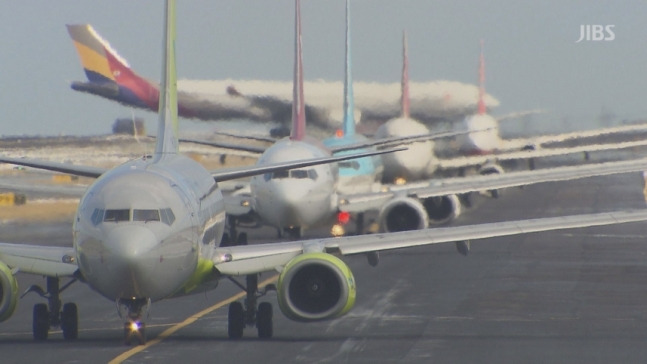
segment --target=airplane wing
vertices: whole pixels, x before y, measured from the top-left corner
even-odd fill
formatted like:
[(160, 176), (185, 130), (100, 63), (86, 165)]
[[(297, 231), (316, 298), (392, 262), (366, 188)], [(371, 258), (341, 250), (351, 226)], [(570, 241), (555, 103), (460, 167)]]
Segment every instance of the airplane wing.
[(633, 124), (587, 130), (551, 135), (545, 135), (529, 138), (521, 138), (505, 140), (503, 150), (517, 150), (529, 146), (540, 147), (545, 144), (561, 142), (577, 139), (624, 133), (647, 131), (647, 123), (641, 124)]
[(313, 165), (323, 164), (358, 158), (371, 156), (394, 152), (404, 150), (403, 147), (399, 149), (391, 149), (387, 150), (366, 152), (350, 154), (342, 156), (338, 156), (300, 160), (291, 161), (264, 165), (249, 166), (233, 168), (220, 169), (212, 172), (215, 180), (219, 182), (262, 174), (269, 172), (305, 167)]
[(80, 185), (46, 185), (22, 183), (7, 181), (0, 178), (0, 190), (6, 190), (27, 193), (35, 193), (54, 194), (80, 198), (84, 193), (88, 186)]
[(388, 199), (398, 195), (415, 196), (421, 198), (499, 189), (548, 182), (571, 180), (595, 176), (634, 172), (641, 172), (647, 170), (647, 158), (633, 160), (598, 163), (525, 171), (512, 172), (501, 174), (480, 175), (476, 176), (435, 179), (402, 185), (386, 185), (380, 192), (340, 196), (340, 209), (344, 211), (355, 212), (378, 208)]
[(77, 165), (62, 163), (31, 159), (21, 158), (15, 158), (0, 156), (0, 163), (6, 163), (30, 167), (64, 173), (85, 177), (97, 178), (107, 171), (109, 169), (97, 167)]
[(180, 138), (179, 141), (186, 143), (191, 143), (208, 146), (228, 149), (233, 150), (243, 151), (261, 154), (268, 148), (264, 147), (258, 147), (249, 145), (228, 143), (216, 141), (209, 141), (197, 139), (187, 138)]
[(417, 230), (395, 233), (363, 235), (350, 237), (318, 239), (291, 242), (217, 248), (214, 263), (215, 267), (224, 275), (241, 275), (273, 270), (279, 270), (295, 256), (310, 251), (317, 251), (347, 255), (427, 245), (489, 238), (545, 231), (644, 221), (647, 220), (647, 210), (631, 210), (591, 214), (512, 221), (464, 226)]
[[(384, 148), (390, 148), (422, 141), (441, 139), (472, 133), (474, 131), (445, 131), (443, 132), (438, 132), (415, 135), (407, 136), (397, 136), (386, 138), (372, 139), (360, 142), (335, 146), (330, 146), (329, 149), (334, 153), (371, 147)], [(489, 129), (484, 129), (481, 131), (485, 131)]]
[(442, 169), (454, 169), (479, 165), (484, 164), (493, 160), (499, 161), (518, 160), (556, 156), (581, 153), (586, 153), (604, 151), (619, 150), (647, 146), (647, 140), (639, 140), (616, 143), (596, 144), (592, 144), (560, 148), (545, 148), (533, 150), (518, 150), (510, 152), (497, 153), (489, 155), (483, 155), (467, 156), (452, 158), (447, 158), (439, 159), (439, 167)]
[(76, 262), (76, 255), (72, 247), (55, 247), (18, 244), (0, 243), (0, 261), (4, 263), (13, 270), (26, 273), (40, 274), (50, 276), (73, 276), (78, 268)]

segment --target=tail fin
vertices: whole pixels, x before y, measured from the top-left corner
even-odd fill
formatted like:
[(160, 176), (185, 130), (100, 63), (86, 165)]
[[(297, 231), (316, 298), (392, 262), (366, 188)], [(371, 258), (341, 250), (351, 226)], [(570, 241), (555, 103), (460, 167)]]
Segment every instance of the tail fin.
[(132, 71), (127, 61), (120, 56), (89, 24), (79, 24), (75, 25), (67, 25), (68, 32), (73, 41), (89, 82), (74, 82), (71, 87), (76, 90), (96, 94), (128, 105), (150, 109), (157, 110), (159, 93), (157, 86), (141, 77)]
[(290, 139), (295, 140), (303, 140), (305, 136), (306, 119), (305, 118), (305, 108), (303, 82), (302, 49), (301, 51), (301, 28), (300, 5), (300, 0), (295, 0), (295, 59), (294, 63), (293, 88), (292, 126)]
[(166, 155), (178, 153), (178, 116), (177, 93), (176, 60), (176, 52), (175, 48), (176, 32), (175, 0), (166, 0), (163, 47), (163, 64), (161, 82), (160, 86), (161, 92), (159, 98), (159, 115), (157, 141), (154, 161), (158, 161)]
[(409, 86), (408, 63), (407, 38), (406, 30), (403, 33), (403, 63), (401, 83), (401, 109), (402, 117), (406, 118), (410, 118), (410, 105)]
[(350, 5), (350, 1), (346, 0), (346, 42), (345, 46), (346, 48), (345, 71), (344, 96), (344, 109), (343, 130), (344, 136), (353, 136), (355, 133), (354, 106), (354, 97), (351, 64), (352, 61), (351, 54)]
[(481, 115), (485, 114), (487, 111), (486, 106), (484, 101), (485, 93), (485, 64), (484, 60), (483, 47), (484, 42), (481, 38), (480, 45), (479, 71), (479, 89), (478, 110), (478, 114)]

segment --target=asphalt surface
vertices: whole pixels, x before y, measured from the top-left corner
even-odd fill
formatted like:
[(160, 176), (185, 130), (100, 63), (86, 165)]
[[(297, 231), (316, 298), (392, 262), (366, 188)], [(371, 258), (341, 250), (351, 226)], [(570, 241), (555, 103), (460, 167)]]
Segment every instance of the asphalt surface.
[[(148, 325), (149, 346), (132, 348), (122, 344), (122, 325), (113, 302), (106, 300), (81, 283), (76, 283), (61, 295), (64, 302), (76, 302), (79, 307), (79, 339), (73, 342), (64, 341), (61, 332), (51, 332), (49, 341), (36, 343), (31, 339), (32, 304), (44, 301), (33, 292), (21, 300), (14, 316), (0, 325), (0, 361), (4, 363), (45, 363), (108, 362), (115, 359), (130, 363), (150, 362), (287, 363), (601, 363), (641, 363), (647, 360), (647, 250), (644, 244), (644, 223), (530, 234), (472, 242), (472, 252), (466, 257), (459, 255), (452, 244), (383, 252), (378, 267), (370, 267), (363, 256), (345, 258), (354, 273), (358, 287), (357, 303), (348, 315), (332, 321), (305, 324), (290, 321), (279, 312), (274, 292), (264, 298), (274, 305), (274, 337), (270, 340), (258, 340), (255, 329), (246, 329), (243, 340), (232, 341), (227, 338), (227, 305), (201, 316), (196, 314), (241, 291), (230, 282), (223, 280), (216, 291), (154, 303)], [(482, 199), (456, 221), (456, 225), (645, 207), (642, 175), (630, 174), (563, 183), (551, 183), (505, 191), (498, 200)], [(71, 240), (70, 224), (2, 224), (0, 228), (0, 241), (59, 245)], [(44, 279), (18, 273), (21, 293), (32, 283), (44, 284)], [(272, 229), (251, 232), (252, 240), (266, 240), (276, 235)], [(197, 319), (169, 335), (166, 331), (189, 318)]]

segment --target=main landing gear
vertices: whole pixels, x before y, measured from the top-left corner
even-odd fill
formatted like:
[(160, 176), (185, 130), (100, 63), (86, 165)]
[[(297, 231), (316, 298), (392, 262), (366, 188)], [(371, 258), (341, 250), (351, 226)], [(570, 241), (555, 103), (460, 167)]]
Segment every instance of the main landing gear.
[(233, 302), (229, 304), (228, 319), (228, 334), (230, 339), (238, 339), (242, 338), (245, 327), (250, 326), (256, 326), (259, 338), (264, 339), (272, 338), (273, 332), (273, 310), (272, 305), (268, 302), (263, 302), (258, 305), (258, 298), (262, 297), (270, 290), (276, 290), (274, 285), (267, 286), (263, 292), (259, 292), (258, 287), (258, 274), (246, 275), (246, 287), (230, 277), (231, 281), (242, 289), (247, 293), (244, 305), (240, 302)]
[(140, 298), (126, 299), (122, 298), (117, 300), (118, 311), (120, 316), (124, 321), (124, 326), (123, 330), (124, 334), (124, 345), (130, 345), (134, 339), (139, 345), (145, 345), (147, 340), (146, 335), (146, 326), (143, 320), (148, 317), (149, 310), (151, 304), (151, 300), (146, 298)]
[(59, 294), (77, 280), (75, 278), (62, 287), (59, 286), (60, 280), (55, 277), (47, 277), (47, 291), (43, 290), (40, 286), (33, 285), (27, 289), (21, 298), (30, 292), (34, 292), (47, 299), (48, 303), (43, 303), (35, 304), (33, 308), (33, 336), (36, 341), (45, 341), (48, 337), (49, 329), (53, 327), (60, 327), (63, 332), (63, 336), (65, 340), (73, 340), (78, 338), (78, 312), (76, 304), (72, 303), (67, 303), (63, 306)]

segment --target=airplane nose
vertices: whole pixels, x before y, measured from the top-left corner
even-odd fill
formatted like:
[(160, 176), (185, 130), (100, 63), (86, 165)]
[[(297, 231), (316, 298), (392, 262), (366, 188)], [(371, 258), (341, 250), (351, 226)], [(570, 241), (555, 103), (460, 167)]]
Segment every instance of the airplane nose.
[(109, 232), (106, 240), (106, 248), (116, 257), (124, 261), (132, 261), (142, 257), (149, 253), (152, 249), (158, 245), (158, 240), (155, 236), (152, 231), (142, 226), (136, 226), (129, 225), (125, 226), (120, 226), (116, 227)]

